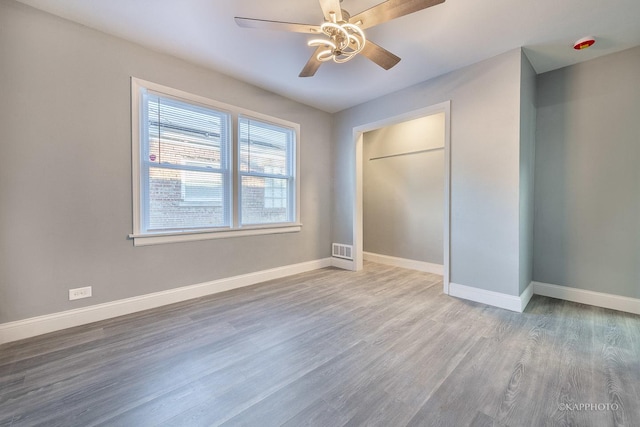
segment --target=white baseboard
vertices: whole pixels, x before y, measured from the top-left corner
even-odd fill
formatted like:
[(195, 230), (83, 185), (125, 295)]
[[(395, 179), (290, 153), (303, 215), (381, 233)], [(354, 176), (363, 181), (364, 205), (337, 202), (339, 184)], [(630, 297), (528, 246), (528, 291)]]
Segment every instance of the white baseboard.
[[(0, 344), (31, 337), (51, 332), (179, 302), (288, 276), (331, 266), (353, 271), (355, 266), (353, 261), (332, 257), (232, 277), (140, 296), (8, 323), (0, 324)], [(636, 314), (640, 314), (640, 299), (626, 297), (539, 282), (532, 282), (519, 297), (471, 287), (450, 282), (449, 295), (518, 312), (522, 312), (534, 294), (617, 310)], [(365, 258), (374, 262), (388, 263), (369, 258), (370, 253), (365, 253)], [(405, 268), (413, 268), (402, 265), (396, 265)]]
[(509, 310), (517, 312), (523, 312), (530, 300), (533, 294), (533, 287), (531, 283), (519, 296), (515, 296), (462, 285), (454, 283), (450, 283), (449, 288), (449, 295)]
[(443, 275), (444, 271), (444, 265), (401, 258), (385, 255), (367, 252), (363, 252), (363, 256), (364, 260), (378, 263), (397, 267), (411, 269), (434, 274)]
[(349, 260), (335, 257), (331, 257), (331, 266), (332, 266), (343, 269), (353, 271), (355, 271), (355, 264), (353, 260)]
[(331, 258), (317, 260), (260, 271), (198, 284), (91, 306), (47, 315), (6, 323), (0, 325), (0, 344), (18, 340), (115, 317), (221, 292), (288, 276), (331, 266), (333, 262)]
[(533, 282), (530, 282), (526, 289), (522, 292), (519, 298), (520, 298), (521, 302), (521, 308), (518, 312), (524, 312), (525, 309), (529, 303), (534, 294), (534, 286)]
[(633, 298), (598, 292), (569, 287), (537, 282), (532, 282), (534, 294), (595, 306), (636, 314), (640, 314), (640, 299)]

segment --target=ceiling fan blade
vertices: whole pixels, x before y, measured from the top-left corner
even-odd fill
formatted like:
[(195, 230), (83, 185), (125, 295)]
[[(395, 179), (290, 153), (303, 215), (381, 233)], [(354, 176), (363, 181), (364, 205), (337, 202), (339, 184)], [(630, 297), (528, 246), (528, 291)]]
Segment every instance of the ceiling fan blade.
[(235, 17), (235, 20), (238, 26), (246, 28), (264, 29), (268, 30), (285, 31), (303, 33), (317, 34), (321, 33), (320, 27), (316, 25), (308, 24), (291, 23), (287, 22), (276, 21), (256, 19), (251, 18)]
[(314, 52), (308, 62), (307, 62), (298, 77), (310, 77), (314, 75), (322, 63), (322, 62), (317, 59), (317, 56), (321, 51), (327, 48), (324, 46), (319, 46)]
[(343, 17), (342, 16), (342, 12), (340, 4), (340, 0), (319, 0), (324, 16), (326, 21), (334, 22), (331, 13), (335, 14), (335, 21), (338, 22), (342, 21)]
[(350, 18), (350, 23), (355, 23), (362, 22), (358, 26), (363, 29), (369, 28), (400, 17), (431, 7), (442, 3), (446, 0), (388, 0), (362, 12)]
[(369, 40), (367, 40), (363, 49), (360, 53), (381, 67), (387, 70), (395, 66), (401, 59), (401, 58), (397, 56)]

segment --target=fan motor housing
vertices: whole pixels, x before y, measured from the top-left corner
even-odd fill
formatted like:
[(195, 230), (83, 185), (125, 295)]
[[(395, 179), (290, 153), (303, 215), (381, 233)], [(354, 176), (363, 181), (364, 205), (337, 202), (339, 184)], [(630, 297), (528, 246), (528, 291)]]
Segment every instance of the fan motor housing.
[(349, 22), (351, 16), (346, 10), (342, 9), (341, 10), (342, 14), (342, 18), (343, 18), (341, 22)]

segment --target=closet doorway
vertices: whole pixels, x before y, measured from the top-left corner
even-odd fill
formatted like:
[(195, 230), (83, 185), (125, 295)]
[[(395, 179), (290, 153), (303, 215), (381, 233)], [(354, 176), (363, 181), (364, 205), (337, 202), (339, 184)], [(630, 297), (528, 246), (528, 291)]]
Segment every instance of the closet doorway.
[(356, 131), (356, 213), (354, 217), (354, 234), (356, 269), (361, 269), (363, 260), (367, 260), (444, 275), (444, 292), (448, 294), (449, 274), (449, 221), (450, 191), (449, 102), (357, 128)]

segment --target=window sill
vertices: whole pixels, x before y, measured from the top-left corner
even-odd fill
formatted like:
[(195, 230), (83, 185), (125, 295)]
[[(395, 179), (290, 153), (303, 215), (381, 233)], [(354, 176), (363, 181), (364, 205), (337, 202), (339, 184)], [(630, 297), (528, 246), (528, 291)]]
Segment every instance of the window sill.
[(146, 234), (130, 234), (128, 237), (134, 241), (134, 246), (145, 246), (169, 243), (174, 243), (194, 241), (216, 239), (261, 235), (291, 233), (301, 231), (302, 224), (296, 223), (285, 224), (256, 226), (249, 226), (238, 229), (204, 230)]

